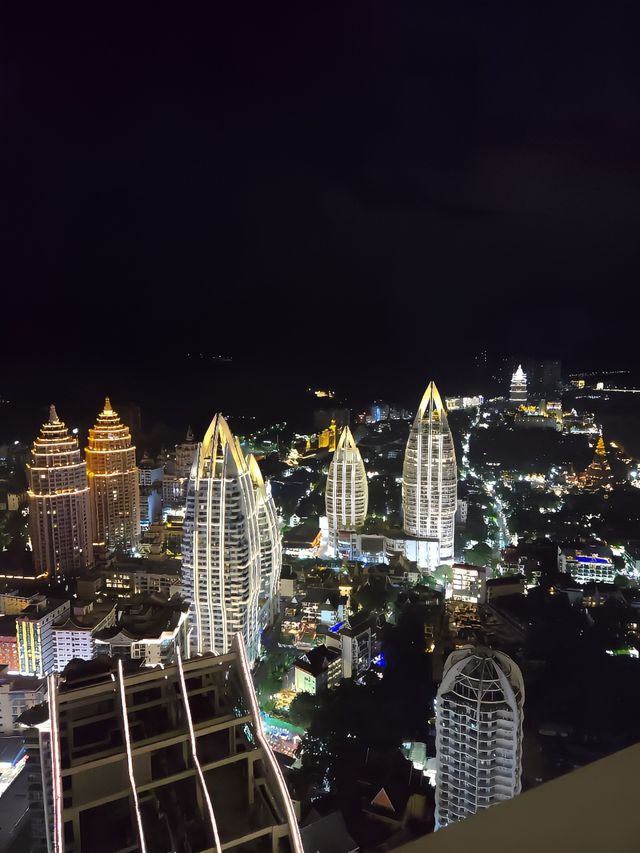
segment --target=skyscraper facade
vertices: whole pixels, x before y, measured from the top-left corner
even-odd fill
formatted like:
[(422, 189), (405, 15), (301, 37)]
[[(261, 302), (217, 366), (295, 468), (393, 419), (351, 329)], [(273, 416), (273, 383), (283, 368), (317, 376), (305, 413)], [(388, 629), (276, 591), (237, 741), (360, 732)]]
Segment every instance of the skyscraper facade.
[(344, 427), (340, 435), (333, 458), (329, 467), (325, 496), (330, 546), (337, 551), (340, 532), (354, 531), (362, 525), (366, 519), (368, 504), (368, 485), (364, 463), (349, 427)]
[(78, 440), (72, 436), (51, 405), (49, 420), (43, 424), (31, 450), (31, 463), (27, 466), (28, 486), (29, 528), (36, 573), (60, 576), (77, 574), (93, 562), (90, 504), (86, 465), (81, 456)]
[(260, 623), (261, 629), (273, 623), (279, 611), (279, 584), (282, 565), (282, 541), (276, 509), (271, 492), (270, 484), (264, 481), (259, 465), (252, 453), (247, 458), (248, 468), (254, 488), (260, 544), (260, 560), (261, 582), (260, 598), (263, 603), (260, 609), (262, 616)]
[(103, 410), (98, 416), (95, 426), (90, 430), (86, 458), (90, 490), (94, 544), (105, 545), (109, 548), (130, 552), (138, 547), (140, 536), (140, 507), (139, 474), (129, 428), (121, 422), (119, 415), (114, 411), (107, 396)]
[(512, 376), (510, 388), (510, 402), (519, 405), (527, 403), (527, 374), (522, 370), (522, 365), (518, 365), (517, 369)]
[(178, 851), (267, 850), (276, 853), (304, 853), (294, 811), (280, 768), (263, 733), (261, 718), (241, 636), (235, 636), (228, 654), (181, 660), (161, 668), (125, 674), (122, 661), (106, 657), (90, 662), (75, 662), (68, 669), (64, 681), (49, 678), (47, 703), (23, 713), (20, 724), (40, 734), (38, 746), (42, 777), (35, 806), (45, 804), (39, 818), (47, 828), (50, 850), (102, 853), (109, 851)]
[(402, 498), (404, 529), (409, 536), (427, 539), (437, 539), (439, 543), (440, 561), (446, 562), (454, 559), (454, 520), (457, 502), (457, 468), (452, 435), (448, 423), (447, 414), (435, 383), (431, 382), (424, 393), (407, 441), (403, 469)]
[(518, 794), (521, 789), (521, 771), (524, 682), (519, 668), (505, 653), (485, 648), (468, 646), (451, 653), (445, 664), (437, 701), (436, 728), (436, 829), (441, 828)]
[(191, 655), (212, 651), (220, 655), (228, 652), (234, 633), (242, 633), (251, 663), (256, 659), (259, 645), (258, 611), (261, 583), (260, 536), (254, 487), (242, 449), (223, 416), (217, 413), (198, 448), (188, 487), (182, 551), (183, 592), (191, 604)]

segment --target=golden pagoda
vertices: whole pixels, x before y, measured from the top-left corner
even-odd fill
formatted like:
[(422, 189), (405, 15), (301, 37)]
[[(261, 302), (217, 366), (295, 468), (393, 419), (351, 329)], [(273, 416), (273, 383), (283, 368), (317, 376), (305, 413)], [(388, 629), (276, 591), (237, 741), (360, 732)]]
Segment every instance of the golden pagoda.
[(578, 478), (578, 485), (582, 488), (589, 491), (597, 491), (601, 489), (610, 490), (613, 488), (612, 481), (613, 477), (610, 464), (607, 457), (607, 453), (602, 434), (600, 434), (596, 446), (594, 456), (592, 461), (585, 471)]

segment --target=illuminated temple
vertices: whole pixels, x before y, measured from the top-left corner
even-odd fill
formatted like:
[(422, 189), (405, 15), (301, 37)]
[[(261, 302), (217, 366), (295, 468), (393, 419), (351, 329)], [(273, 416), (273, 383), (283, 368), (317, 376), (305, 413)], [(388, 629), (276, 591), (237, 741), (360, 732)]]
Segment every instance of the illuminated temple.
[(574, 483), (584, 490), (588, 491), (611, 490), (613, 486), (613, 477), (610, 464), (608, 460), (606, 448), (602, 435), (600, 435), (597, 442), (593, 459), (585, 471), (574, 478)]

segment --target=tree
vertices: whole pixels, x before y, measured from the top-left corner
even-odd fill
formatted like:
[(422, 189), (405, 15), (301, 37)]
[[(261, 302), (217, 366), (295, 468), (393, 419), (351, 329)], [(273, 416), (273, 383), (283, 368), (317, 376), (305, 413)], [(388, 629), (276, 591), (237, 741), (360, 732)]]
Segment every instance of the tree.
[(320, 704), (317, 697), (307, 692), (301, 692), (296, 695), (289, 708), (289, 719), (295, 725), (306, 730), (310, 728), (312, 721), (320, 706)]
[(437, 566), (433, 573), (433, 577), (435, 578), (436, 582), (444, 586), (449, 583), (452, 583), (453, 577), (453, 571), (451, 566), (444, 564)]

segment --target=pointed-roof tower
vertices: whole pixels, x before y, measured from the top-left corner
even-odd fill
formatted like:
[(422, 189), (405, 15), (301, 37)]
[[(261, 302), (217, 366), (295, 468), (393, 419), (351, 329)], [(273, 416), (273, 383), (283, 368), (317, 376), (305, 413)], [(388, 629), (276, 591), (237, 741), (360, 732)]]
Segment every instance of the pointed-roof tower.
[(238, 440), (231, 431), (225, 418), (221, 413), (216, 413), (203, 439), (199, 455), (198, 476), (233, 476), (243, 473), (248, 473), (246, 461)]
[(247, 463), (239, 443), (221, 413), (214, 416), (201, 443), (196, 445), (192, 468), (188, 483), (182, 554), (183, 591), (191, 604), (191, 653), (215, 652), (219, 654), (228, 653), (235, 632), (241, 631), (246, 642), (249, 658), (253, 662), (258, 652), (259, 640), (258, 617), (261, 582), (261, 553), (256, 494)]
[(35, 566), (38, 575), (69, 576), (79, 573), (92, 563), (93, 558), (90, 510), (86, 466), (82, 458), (77, 438), (70, 434), (65, 424), (58, 416), (55, 406), (50, 404), (48, 419), (43, 424), (31, 450), (31, 461), (27, 468), (28, 484), (29, 526)]
[(403, 468), (403, 482), (402, 486), (404, 529), (408, 535), (421, 539), (438, 539), (440, 547), (440, 560), (445, 561), (453, 559), (454, 531), (454, 519), (457, 501), (457, 468), (453, 441), (445, 408), (436, 385), (431, 380), (422, 398), (408, 438)]
[(140, 509), (139, 474), (135, 459), (136, 449), (133, 444), (129, 428), (122, 421), (106, 396), (103, 409), (98, 415), (94, 427), (89, 430), (89, 439), (85, 454), (90, 487), (94, 543), (127, 552), (136, 551), (140, 536)]
[(325, 493), (326, 508), (331, 547), (336, 551), (352, 557), (351, 536), (341, 536), (341, 534), (349, 534), (361, 527), (366, 518), (368, 506), (368, 482), (362, 457), (349, 427), (345, 426), (341, 431), (329, 469)]

